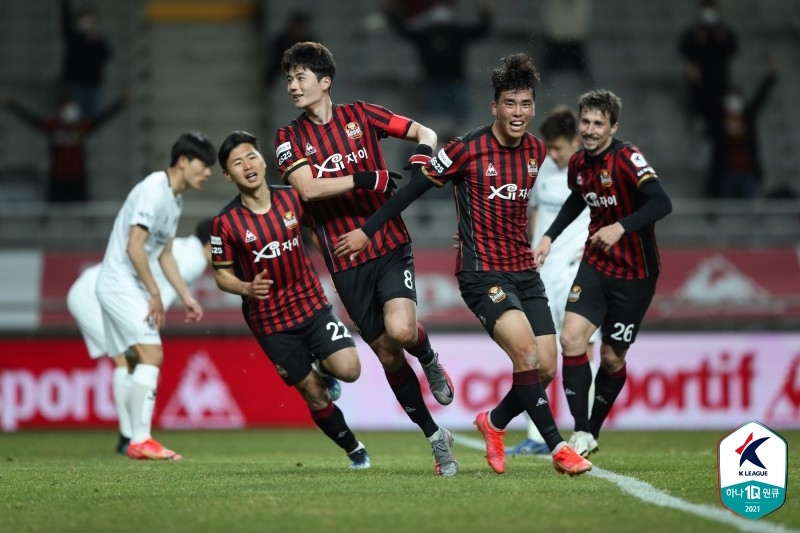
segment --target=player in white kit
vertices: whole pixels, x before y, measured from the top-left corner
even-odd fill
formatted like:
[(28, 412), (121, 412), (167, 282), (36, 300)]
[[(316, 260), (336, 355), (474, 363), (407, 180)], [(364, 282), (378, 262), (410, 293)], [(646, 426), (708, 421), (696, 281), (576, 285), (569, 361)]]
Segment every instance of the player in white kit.
[[(67, 306), (70, 313), (77, 323), (90, 357), (94, 359), (109, 355), (115, 366), (112, 382), (113, 397), (118, 414), (119, 438), (116, 451), (126, 455), (131, 436), (131, 421), (127, 406), (127, 398), (130, 387), (131, 376), (135, 363), (132, 352), (128, 351), (124, 354), (107, 354), (101, 307), (95, 291), (101, 262), (85, 269), (71, 286), (67, 296)], [(175, 238), (173, 242), (172, 249), (180, 274), (187, 286), (191, 287), (209, 266), (211, 255), (210, 242), (211, 218), (198, 222), (193, 235)], [(169, 309), (177, 298), (177, 294), (166, 278), (157, 260), (152, 260), (149, 266), (160, 292), (163, 305), (165, 310)]]
[(170, 165), (166, 170), (152, 173), (131, 190), (115, 220), (97, 280), (96, 291), (102, 310), (106, 354), (121, 354), (130, 349), (136, 358), (136, 366), (131, 379), (130, 396), (131, 438), (127, 453), (133, 459), (181, 459), (180, 455), (166, 448), (152, 438), (151, 431), (159, 371), (164, 359), (160, 332), (165, 323), (165, 309), (160, 290), (150, 267), (150, 261), (157, 259), (165, 276), (181, 301), (186, 312), (186, 321), (199, 321), (203, 314), (202, 307), (192, 296), (180, 274), (172, 250), (183, 203), (182, 192), (188, 189), (199, 190), (209, 178), (215, 159), (215, 147), (203, 133), (183, 133), (172, 146)]
[[(548, 156), (540, 167), (538, 176), (531, 193), (529, 204), (529, 215), (532, 243), (538, 243), (559, 212), (561, 207), (571, 192), (567, 183), (568, 160), (582, 146), (578, 131), (578, 120), (574, 112), (566, 106), (557, 106), (545, 119), (539, 129), (546, 146)], [(539, 267), (539, 272), (544, 284), (557, 334), (560, 337), (568, 295), (582, 257), (588, 236), (589, 210), (585, 210), (559, 237), (553, 244), (545, 264)], [(506, 450), (509, 455), (530, 454), (550, 454), (549, 450), (534, 424), (528, 419), (528, 437), (518, 445)], [(591, 361), (591, 345), (599, 336), (599, 328), (590, 341), (589, 357)]]

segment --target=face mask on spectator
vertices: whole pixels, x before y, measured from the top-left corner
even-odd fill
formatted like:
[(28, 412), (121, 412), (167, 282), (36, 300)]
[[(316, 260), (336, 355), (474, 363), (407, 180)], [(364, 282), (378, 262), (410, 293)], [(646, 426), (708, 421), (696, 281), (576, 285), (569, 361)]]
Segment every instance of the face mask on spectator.
[(76, 103), (70, 103), (66, 104), (61, 108), (60, 117), (63, 122), (71, 124), (77, 122), (80, 118), (81, 113), (79, 105)]
[(717, 10), (713, 8), (703, 8), (700, 13), (700, 19), (704, 24), (709, 26), (713, 25), (718, 22), (720, 18), (719, 14)]
[(738, 95), (728, 95), (725, 99), (725, 108), (728, 112), (738, 114), (742, 112), (744, 108), (744, 101), (742, 97)]

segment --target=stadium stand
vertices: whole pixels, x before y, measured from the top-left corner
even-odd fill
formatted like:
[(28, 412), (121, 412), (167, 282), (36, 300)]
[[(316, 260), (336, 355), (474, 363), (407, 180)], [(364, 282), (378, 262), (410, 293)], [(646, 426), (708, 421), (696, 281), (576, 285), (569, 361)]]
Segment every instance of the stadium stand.
[[(377, 11), (379, 4), (362, 0), (336, 2), (219, 0), (204, 12), (175, 10), (191, 3), (123, 0), (97, 3), (104, 32), (110, 37), (115, 53), (106, 73), (106, 98), (130, 87), (135, 95), (134, 105), (89, 142), (92, 188), (97, 203), (82, 208), (35, 204), (45, 148), (39, 136), (0, 112), (0, 247), (60, 246), (54, 235), (81, 235), (68, 246), (89, 249), (102, 247), (121, 196), (148, 171), (166, 164), (166, 151), (180, 130), (200, 129), (220, 140), (232, 129), (250, 129), (269, 148), (274, 129), (297, 115), (280, 84), (265, 90), (261, 74), (264, 45), (284, 21), (289, 10), (304, 9), (314, 13), (313, 30), (334, 51), (340, 68), (332, 95), (337, 101), (368, 100), (428, 123), (446, 137), (449, 125), (428, 121), (416, 110), (420, 72), (413, 48), (386, 27)], [(660, 173), (675, 201), (675, 213), (658, 226), (663, 243), (795, 243), (800, 241), (800, 204), (797, 199), (714, 203), (699, 199), (709, 151), (699, 136), (686, 128), (680, 91), (681, 64), (675, 46), (678, 33), (695, 15), (692, 2), (608, 0), (594, 3), (594, 21), (589, 40), (589, 55), (597, 86), (609, 87), (625, 101), (619, 138), (635, 140)], [(800, 118), (794, 97), (800, 87), (800, 57), (795, 44), (800, 33), (800, 14), (781, 0), (742, 3), (722, 0), (725, 15), (742, 40), (742, 51), (734, 67), (734, 77), (747, 91), (764, 69), (764, 56), (769, 52), (778, 57), (782, 77), (761, 118), (760, 135), (766, 174), (762, 194), (786, 182), (800, 193), (796, 177), (800, 171), (800, 131), (792, 127)], [(46, 109), (51, 107), (60, 58), (57, 4), (14, 0), (0, 2), (0, 89)], [(474, 125), (490, 121), (487, 71), (509, 52), (524, 50), (535, 54), (539, 27), (536, 3), (497, 0), (493, 34), (469, 51)], [(452, 200), (441, 199), (441, 209), (412, 205), (406, 218), (417, 243), (447, 246), (454, 226)], [(198, 219), (216, 210), (232, 193), (217, 171), (203, 192), (187, 204), (181, 230), (188, 231)], [(586, 88), (579, 79), (563, 76), (545, 81), (537, 99), (540, 114), (559, 102), (571, 103)], [(386, 149), (388, 167), (399, 168), (407, 156), (407, 143), (388, 141)], [(459, 17), (474, 16), (479, 0), (462, 0), (456, 3)], [(33, 223), (47, 229), (39, 243), (26, 230)]]

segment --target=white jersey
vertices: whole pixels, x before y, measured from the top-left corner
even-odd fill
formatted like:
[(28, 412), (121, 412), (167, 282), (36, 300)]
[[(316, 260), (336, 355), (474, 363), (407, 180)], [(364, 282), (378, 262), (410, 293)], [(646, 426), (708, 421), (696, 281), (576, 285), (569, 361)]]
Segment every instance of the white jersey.
[[(67, 306), (70, 313), (76, 321), (89, 353), (93, 359), (107, 354), (105, 344), (105, 337), (101, 307), (95, 291), (102, 264), (98, 263), (84, 270), (72, 285), (67, 296)], [(173, 242), (173, 251), (180, 274), (187, 285), (191, 287), (200, 277), (207, 267), (207, 259), (201, 242), (196, 236), (192, 236), (175, 238)], [(166, 278), (157, 260), (150, 262), (150, 267), (160, 291), (164, 308), (170, 308), (177, 298), (177, 294)]]
[(96, 293), (102, 309), (105, 338), (105, 352), (112, 355), (123, 353), (134, 345), (161, 345), (160, 333), (148, 319), (150, 296), (145, 285), (138, 276), (126, 251), (131, 227), (138, 225), (147, 228), (148, 234), (144, 244), (144, 249), (150, 262), (157, 259), (162, 253), (169, 240), (175, 237), (182, 208), (182, 197), (173, 193), (166, 171), (159, 171), (149, 175), (131, 190), (116, 218), (101, 266), (96, 286)]
[(169, 240), (175, 237), (183, 203), (181, 194), (175, 195), (170, 186), (166, 171), (159, 171), (151, 174), (135, 186), (127, 197), (115, 220), (102, 263), (99, 282), (103, 286), (117, 287), (121, 284), (129, 285), (135, 281), (143, 287), (130, 260), (126, 251), (131, 227), (137, 225), (145, 227), (149, 232), (144, 247), (146, 253), (151, 262), (160, 256)]
[[(568, 295), (577, 272), (588, 236), (588, 228), (590, 220), (590, 209), (584, 209), (582, 213), (566, 228), (552, 244), (550, 252), (544, 263), (539, 269), (550, 304), (550, 308), (557, 331), (561, 332)], [(571, 193), (567, 183), (568, 167), (560, 169), (552, 158), (548, 157), (542, 164), (530, 197), (529, 208), (536, 209), (534, 233), (532, 242), (535, 247), (557, 216), (562, 206)], [(599, 333), (595, 332), (590, 342), (596, 342)]]
[[(568, 168), (559, 169), (552, 157), (548, 157), (541, 165), (537, 179), (533, 187), (528, 207), (536, 209), (535, 225), (532, 243), (537, 245), (558, 214), (562, 206), (571, 193), (567, 183)], [(585, 244), (588, 237), (588, 229), (590, 218), (590, 209), (584, 209), (582, 213), (565, 229), (553, 243), (544, 265), (539, 269), (543, 277), (545, 272), (555, 270), (563, 272), (565, 266), (579, 261), (583, 254)]]

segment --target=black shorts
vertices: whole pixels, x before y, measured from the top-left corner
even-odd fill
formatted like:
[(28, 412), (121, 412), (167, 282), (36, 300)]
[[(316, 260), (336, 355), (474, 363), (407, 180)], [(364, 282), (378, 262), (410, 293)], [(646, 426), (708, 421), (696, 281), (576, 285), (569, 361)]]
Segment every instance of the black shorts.
[(544, 286), (539, 273), (534, 270), (518, 272), (459, 272), (457, 276), (462, 297), (469, 308), (479, 319), (486, 330), (492, 336), (496, 322), (502, 313), (509, 309), (518, 309), (524, 312), (536, 336), (555, 334), (555, 328)]
[(290, 386), (294, 386), (307, 376), (314, 360), (323, 360), (332, 354), (355, 345), (350, 332), (333, 311), (331, 306), (327, 306), (298, 326), (273, 334), (256, 337), (259, 343), (285, 383)]
[(582, 260), (567, 299), (566, 311), (579, 314), (601, 328), (603, 343), (607, 344), (619, 349), (628, 349), (634, 342), (641, 324), (655, 293), (658, 275), (642, 279), (628, 280), (613, 277), (603, 274)]
[(377, 339), (385, 330), (383, 311), (384, 303), (395, 298), (406, 298), (416, 302), (416, 288), (413, 255), (409, 244), (404, 244), (375, 259), (356, 267), (333, 274), (332, 279), (339, 297), (358, 331), (365, 342), (370, 343)]

